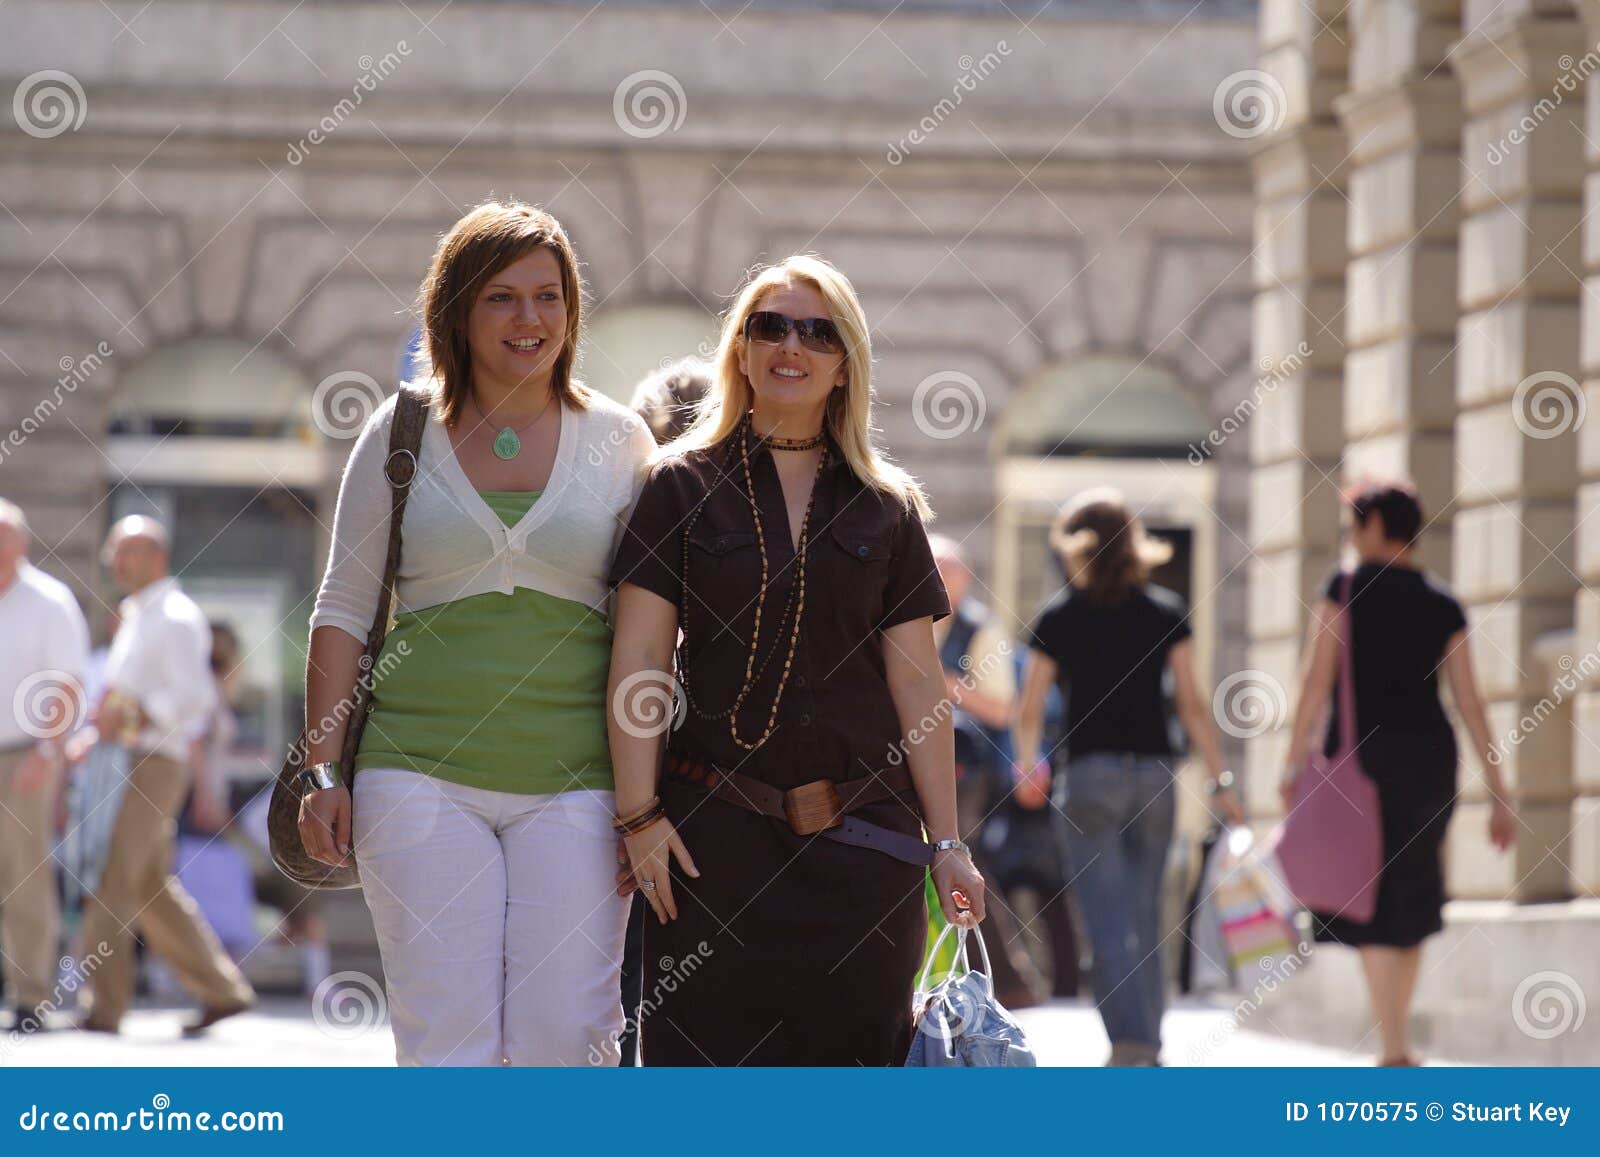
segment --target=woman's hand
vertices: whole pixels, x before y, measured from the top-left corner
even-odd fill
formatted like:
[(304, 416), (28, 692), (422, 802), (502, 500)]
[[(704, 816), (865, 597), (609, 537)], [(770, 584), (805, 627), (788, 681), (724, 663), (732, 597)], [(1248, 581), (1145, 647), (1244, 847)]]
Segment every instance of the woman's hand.
[(1014, 783), (1013, 800), (1022, 808), (1032, 810), (1043, 808), (1049, 802), (1050, 782), (1050, 768), (1048, 763), (1041, 759), (1030, 768), (1025, 768), (1019, 763), (1014, 763), (1012, 769)]
[(1285, 763), (1279, 785), (1279, 793), (1285, 811), (1289, 810), (1302, 769), (1299, 761), (1292, 760)]
[(1489, 833), (1491, 841), (1498, 850), (1505, 851), (1511, 847), (1515, 839), (1517, 821), (1515, 813), (1510, 805), (1503, 797), (1496, 795), (1493, 799), (1489, 820)]
[(332, 866), (344, 866), (349, 860), (351, 821), (351, 797), (347, 787), (339, 786), (307, 793), (302, 799), (298, 826), (304, 849), (314, 860)]
[(677, 918), (677, 909), (670, 882), (669, 857), (675, 857), (681, 869), (692, 878), (701, 874), (669, 819), (663, 816), (648, 827), (623, 839), (637, 884), (662, 924)]
[(982, 876), (966, 852), (952, 849), (935, 852), (931, 870), (932, 879), (945, 917), (948, 922), (967, 929), (973, 928), (983, 919), (985, 912), (985, 884)]
[(630, 862), (625, 841), (619, 837), (616, 851), (618, 868), (615, 879), (617, 886), (617, 893), (619, 897), (627, 898), (638, 890), (637, 882), (634, 876)]

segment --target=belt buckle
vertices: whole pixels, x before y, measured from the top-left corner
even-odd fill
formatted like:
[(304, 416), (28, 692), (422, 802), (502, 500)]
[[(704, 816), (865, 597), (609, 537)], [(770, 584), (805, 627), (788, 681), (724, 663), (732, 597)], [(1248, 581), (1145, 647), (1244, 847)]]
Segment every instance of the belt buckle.
[(790, 827), (797, 835), (807, 836), (839, 826), (843, 822), (842, 803), (834, 780), (824, 778), (789, 789), (784, 794), (784, 811)]

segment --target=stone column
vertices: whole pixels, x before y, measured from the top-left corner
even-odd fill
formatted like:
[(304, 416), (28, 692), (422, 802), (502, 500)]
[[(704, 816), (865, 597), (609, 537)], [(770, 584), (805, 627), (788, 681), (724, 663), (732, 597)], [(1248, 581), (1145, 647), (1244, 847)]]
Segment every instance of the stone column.
[(1350, 89), (1333, 103), (1345, 130), (1349, 153), (1347, 305), (1345, 313), (1344, 426), (1347, 439), (1342, 480), (1373, 473), (1410, 475), (1418, 485), (1429, 521), (1420, 552), (1426, 568), (1449, 580), (1451, 500), (1455, 489), (1453, 355), (1455, 345), (1460, 126), (1459, 88), (1443, 61), (1459, 32), (1460, 0), (1353, 0), (1348, 16), (1351, 45)]
[(1571, 73), (1586, 46), (1574, 9), (1548, 0), (1467, 0), (1462, 15), (1463, 38), (1451, 54), (1465, 107), (1459, 301), (1461, 316), (1456, 360), (1456, 490), (1453, 581), (1473, 623), (1470, 638), (1480, 683), (1489, 702), (1490, 730), (1505, 750), (1503, 765), (1521, 820), (1514, 855), (1500, 856), (1488, 845), (1483, 784), (1472, 751), (1464, 752), (1461, 804), (1451, 830), (1448, 867), (1451, 890), (1457, 896), (1501, 896), (1530, 901), (1563, 897), (1568, 893), (1567, 838), (1571, 816), (1571, 731), (1563, 715), (1552, 719), (1553, 691), (1546, 661), (1553, 639), (1572, 625), (1578, 584), (1573, 570), (1577, 460), (1575, 431), (1549, 426), (1548, 394), (1579, 373), (1580, 224), (1583, 162), (1580, 84)]
[[(1337, 466), (1342, 447), (1343, 320), (1346, 258), (1345, 139), (1333, 113), (1333, 99), (1344, 87), (1347, 59), (1343, 0), (1263, 0), (1261, 7), (1262, 70), (1272, 79), (1265, 91), (1281, 101), (1281, 122), (1262, 139), (1253, 161), (1258, 206), (1255, 235), (1254, 360), (1263, 373), (1252, 395), (1260, 401), (1249, 422), (1251, 460), (1248, 679), (1259, 682), (1285, 708), (1291, 704), (1308, 611), (1337, 551)], [(1253, 815), (1275, 814), (1279, 810), (1276, 789), (1287, 739), (1287, 726), (1255, 736), (1247, 745), (1246, 801)]]
[(1600, 892), (1600, 595), (1590, 588), (1600, 587), (1600, 518), (1593, 517), (1600, 502), (1600, 219), (1600, 85), (1600, 0), (1578, 0), (1584, 23), (1584, 53), (1574, 67), (1585, 75), (1586, 139), (1582, 143), (1587, 174), (1584, 186), (1583, 272), (1586, 290), (1580, 301), (1580, 341), (1584, 411), (1578, 431), (1578, 527), (1574, 540), (1577, 572), (1583, 581), (1577, 595), (1573, 647), (1561, 673), (1578, 688), (1573, 707), (1573, 786), (1568, 863), (1573, 891), (1583, 896)]

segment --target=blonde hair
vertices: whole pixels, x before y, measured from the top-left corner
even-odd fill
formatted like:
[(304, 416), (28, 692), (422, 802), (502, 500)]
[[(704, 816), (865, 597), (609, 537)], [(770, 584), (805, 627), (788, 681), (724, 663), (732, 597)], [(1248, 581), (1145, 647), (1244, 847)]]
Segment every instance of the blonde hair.
[(895, 498), (905, 509), (914, 509), (926, 524), (934, 516), (918, 480), (888, 459), (871, 441), (872, 394), (870, 337), (865, 317), (854, 289), (845, 275), (830, 263), (815, 254), (798, 254), (754, 272), (726, 314), (712, 369), (711, 388), (690, 428), (658, 451), (657, 458), (718, 445), (734, 431), (754, 401), (751, 384), (739, 366), (745, 320), (769, 290), (796, 283), (809, 284), (820, 293), (845, 344), (845, 385), (830, 392), (823, 422), (853, 473), (864, 485)]
[(472, 390), (468, 318), (483, 286), (506, 267), (542, 248), (549, 249), (558, 260), (567, 324), (564, 345), (553, 366), (551, 387), (565, 405), (586, 410), (591, 393), (573, 375), (582, 321), (583, 287), (576, 254), (561, 224), (548, 212), (516, 200), (504, 202), (489, 200), (473, 208), (441, 238), (419, 292), (417, 309), (422, 321), (421, 365), (414, 385), (432, 388), (439, 420), (449, 427), (455, 425)]
[(1151, 570), (1171, 559), (1173, 551), (1170, 543), (1147, 536), (1141, 520), (1130, 511), (1122, 494), (1112, 487), (1098, 487), (1080, 493), (1059, 512), (1050, 530), (1050, 545), (1066, 563), (1071, 581), (1084, 590), (1091, 602), (1117, 602), (1148, 582)]

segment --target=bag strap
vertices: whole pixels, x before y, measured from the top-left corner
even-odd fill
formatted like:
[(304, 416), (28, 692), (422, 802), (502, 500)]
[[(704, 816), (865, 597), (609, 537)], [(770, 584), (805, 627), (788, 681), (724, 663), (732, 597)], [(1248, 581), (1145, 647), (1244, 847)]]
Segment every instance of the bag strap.
[(1341, 571), (1341, 601), (1338, 626), (1340, 642), (1339, 694), (1340, 698), (1340, 740), (1341, 754), (1354, 750), (1356, 743), (1355, 694), (1353, 671), (1353, 615), (1350, 604), (1353, 587), (1353, 571)]
[(348, 782), (353, 779), (354, 763), (370, 707), (374, 680), (371, 674), (375, 669), (387, 634), (401, 549), (403, 518), (411, 485), (416, 475), (419, 450), (427, 416), (427, 394), (403, 385), (398, 393), (392, 418), (384, 473), (391, 490), (391, 511), (386, 556), (378, 603), (360, 663), (360, 670), (354, 690), (353, 710), (345, 732), (340, 764)]
[[(953, 931), (957, 934), (957, 947), (950, 974), (941, 984), (941, 988), (955, 977), (958, 966), (969, 973), (973, 971), (967, 957), (967, 942), (969, 930), (952, 923), (946, 923), (930, 949), (924, 967), (915, 984), (915, 991), (920, 1000), (925, 995), (931, 995), (927, 985), (935, 961), (946, 937)], [(986, 945), (978, 928), (974, 927), (969, 932), (976, 939), (979, 949), (986, 992), (990, 1000), (994, 1001), (994, 984), (993, 971)]]

